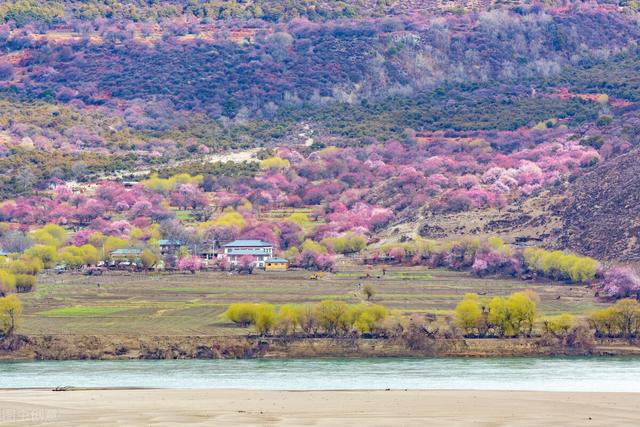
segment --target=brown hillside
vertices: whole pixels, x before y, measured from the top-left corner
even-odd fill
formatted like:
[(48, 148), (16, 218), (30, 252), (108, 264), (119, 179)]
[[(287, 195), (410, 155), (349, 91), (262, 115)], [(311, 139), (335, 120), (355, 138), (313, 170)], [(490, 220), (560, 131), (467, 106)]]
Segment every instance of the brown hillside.
[(626, 154), (606, 162), (580, 177), (570, 186), (565, 199), (553, 209), (562, 219), (562, 226), (555, 243), (559, 247), (565, 248), (603, 260), (640, 261), (640, 147)]
[(561, 227), (562, 220), (551, 207), (559, 204), (565, 197), (564, 189), (559, 188), (546, 191), (537, 196), (514, 202), (503, 209), (491, 209), (444, 213), (431, 213), (427, 211), (412, 218), (408, 218), (394, 223), (378, 234), (381, 243), (394, 242), (398, 240), (406, 240), (418, 235), (426, 239), (459, 239), (467, 237), (485, 238), (495, 236), (499, 236), (509, 243), (521, 242), (538, 246), (548, 246), (555, 241)]

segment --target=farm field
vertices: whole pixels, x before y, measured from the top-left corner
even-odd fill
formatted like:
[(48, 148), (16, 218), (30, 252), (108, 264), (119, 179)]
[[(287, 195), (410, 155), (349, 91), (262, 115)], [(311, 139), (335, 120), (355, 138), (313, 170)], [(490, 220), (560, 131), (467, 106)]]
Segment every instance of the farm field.
[(343, 267), (336, 272), (321, 275), (319, 280), (312, 280), (308, 271), (260, 272), (249, 275), (208, 272), (193, 274), (169, 274), (109, 273), (103, 276), (93, 277), (71, 274), (43, 276), (35, 291), (21, 296), (24, 303), (24, 316), (19, 332), (28, 335), (117, 335), (142, 336), (161, 335), (165, 336), (208, 335), (222, 336), (243, 335), (248, 331), (229, 323), (222, 315), (228, 305), (237, 302), (267, 302), (275, 304), (315, 302), (327, 299), (341, 300), (352, 303), (365, 301), (360, 288), (371, 283), (377, 291), (372, 301), (404, 314), (421, 313), (449, 314), (465, 293), (476, 292), (487, 298), (497, 295), (506, 295), (525, 289), (533, 289), (541, 298), (539, 309), (543, 316), (552, 316), (565, 312), (580, 315), (602, 306), (594, 297), (593, 290), (583, 286), (501, 279), (479, 279), (466, 273), (420, 268), (387, 268), (385, 275), (378, 267)]

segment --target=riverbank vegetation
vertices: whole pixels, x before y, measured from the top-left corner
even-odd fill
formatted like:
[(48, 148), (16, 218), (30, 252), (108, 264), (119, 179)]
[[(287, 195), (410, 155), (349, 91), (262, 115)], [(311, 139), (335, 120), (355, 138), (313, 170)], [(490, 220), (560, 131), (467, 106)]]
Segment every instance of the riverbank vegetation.
[(22, 314), (22, 304), (19, 298), (15, 295), (7, 295), (9, 296), (0, 297), (0, 340), (11, 336), (16, 330)]
[(635, 299), (626, 298), (618, 301), (613, 306), (593, 312), (588, 317), (589, 324), (595, 329), (597, 336), (602, 337), (621, 337), (630, 339), (639, 337), (640, 333), (640, 303)]
[(528, 289), (506, 296), (482, 297), (474, 293), (467, 293), (455, 307), (451, 315), (435, 314), (423, 317), (405, 314), (400, 310), (390, 311), (382, 305), (365, 303), (349, 304), (343, 301), (327, 300), (299, 305), (285, 304), (278, 307), (267, 303), (232, 303), (223, 314), (229, 320), (244, 329), (252, 327), (259, 336), (292, 337), (327, 337), (332, 338), (352, 336), (375, 338), (432, 339), (459, 338), (494, 338), (537, 337), (555, 341), (570, 346), (591, 346), (596, 337), (636, 339), (640, 331), (640, 303), (633, 299), (620, 300), (613, 306), (579, 316), (564, 313), (553, 316), (542, 316), (538, 309), (540, 298), (534, 291)]
[(534, 292), (526, 291), (513, 294), (508, 297), (495, 297), (483, 302), (477, 294), (466, 294), (463, 300), (455, 307), (455, 318), (459, 327), (469, 336), (490, 336), (507, 337), (532, 334), (537, 311), (536, 300), (540, 300)]
[[(416, 320), (396, 314), (391, 317), (389, 312), (385, 307), (375, 304), (348, 304), (343, 301), (325, 300), (314, 304), (296, 305), (286, 304), (277, 309), (272, 304), (249, 304), (243, 303), (230, 305), (224, 314), (227, 319), (244, 328), (253, 325), (257, 334), (282, 336), (295, 335), (312, 337), (317, 336), (339, 337), (355, 333), (360, 335), (385, 337), (399, 333), (407, 329), (417, 328)], [(466, 294), (463, 301), (456, 306), (454, 313), (455, 324), (446, 315), (437, 326), (439, 333), (450, 336), (460, 335), (481, 337), (492, 336), (497, 337), (532, 336), (535, 319), (538, 314), (536, 304), (539, 299), (533, 291), (523, 291), (506, 297), (493, 297), (484, 306), (477, 294)]]
[[(467, 337), (488, 337), (531, 336), (534, 332), (534, 326), (539, 315), (537, 308), (539, 297), (533, 292), (528, 290), (505, 297), (481, 298), (476, 294), (466, 294), (461, 302), (456, 306), (454, 315), (458, 326), (462, 329)], [(612, 306), (591, 312), (581, 318), (565, 313), (549, 318), (543, 319), (536, 334), (566, 337), (572, 334), (591, 334), (601, 338), (625, 338), (630, 340), (640, 338), (640, 304), (637, 299), (626, 298), (618, 301)]]
[(288, 304), (282, 305), (277, 311), (272, 304), (231, 304), (224, 314), (229, 320), (243, 327), (254, 325), (257, 333), (261, 335), (269, 335), (273, 333), (279, 336), (286, 336), (300, 332), (305, 336), (337, 336), (346, 335), (354, 331), (363, 334), (376, 334), (389, 313), (382, 305), (368, 304), (348, 304), (342, 301), (325, 300), (315, 304), (293, 305)]
[[(538, 309), (540, 298), (534, 291), (528, 289), (505, 296), (483, 297), (470, 292), (457, 304), (451, 314), (428, 314), (424, 316), (411, 315), (401, 310), (389, 310), (380, 304), (349, 304), (343, 301), (328, 300), (300, 305), (285, 304), (276, 309), (273, 304), (247, 303), (231, 304), (223, 314), (226, 318), (245, 330), (251, 326), (259, 336), (307, 338), (326, 337), (330, 338), (351, 337), (402, 339), (410, 346), (417, 345), (423, 346), (425, 340), (461, 338), (541, 338), (557, 345), (584, 347), (592, 346), (596, 337), (602, 337), (602, 327), (610, 327), (608, 337), (636, 338), (640, 329), (640, 304), (634, 300), (619, 301), (616, 306), (595, 312), (590, 315), (588, 325), (584, 316), (576, 317), (566, 313), (554, 316), (542, 316)], [(592, 322), (599, 322), (593, 331), (590, 327), (596, 324)]]

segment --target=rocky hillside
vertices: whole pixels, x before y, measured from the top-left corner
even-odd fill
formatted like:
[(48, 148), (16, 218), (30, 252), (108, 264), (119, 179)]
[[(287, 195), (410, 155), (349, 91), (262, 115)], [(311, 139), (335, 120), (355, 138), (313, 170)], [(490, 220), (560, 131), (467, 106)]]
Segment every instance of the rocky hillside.
[(640, 261), (640, 149), (636, 148), (628, 153), (606, 162), (576, 179), (569, 189), (566, 199), (556, 207), (562, 219), (562, 227), (556, 241), (558, 247), (569, 248), (602, 260)]

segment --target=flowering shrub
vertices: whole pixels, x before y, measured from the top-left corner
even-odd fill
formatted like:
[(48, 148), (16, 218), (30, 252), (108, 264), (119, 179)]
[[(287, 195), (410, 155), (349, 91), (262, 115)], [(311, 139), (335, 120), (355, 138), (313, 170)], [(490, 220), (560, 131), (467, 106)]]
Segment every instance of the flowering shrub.
[(406, 254), (406, 252), (404, 248), (400, 247), (394, 247), (388, 252), (389, 257), (393, 258), (394, 260), (399, 262), (402, 261)]
[(187, 271), (194, 273), (199, 270), (202, 269), (203, 265), (201, 258), (194, 256), (188, 256), (180, 259), (177, 264), (177, 268), (180, 270)]
[[(537, 248), (520, 249), (507, 246), (498, 238), (491, 238), (485, 241), (477, 239), (466, 239), (449, 242), (440, 242), (418, 239), (404, 244), (387, 244), (382, 247), (382, 251), (395, 260), (410, 261), (412, 265), (425, 265), (431, 268), (446, 268), (454, 270), (470, 270), (472, 274), (481, 277), (492, 275), (531, 278), (537, 276), (577, 283), (589, 283), (595, 279), (599, 263), (593, 259), (559, 251), (548, 251)], [(380, 262), (380, 252), (376, 250), (370, 253), (369, 262)], [(632, 285), (638, 276), (629, 276), (627, 270), (625, 278), (637, 277), (628, 281), (616, 280), (615, 283), (626, 283), (633, 289)]]
[(310, 249), (303, 249), (295, 258), (294, 264), (299, 267), (314, 270), (325, 271), (329, 271), (333, 269), (335, 262), (334, 258), (330, 254), (324, 253)]
[(630, 267), (616, 267), (604, 272), (604, 278), (600, 285), (602, 293), (609, 297), (617, 299), (633, 297), (640, 300), (640, 278), (634, 269)]

